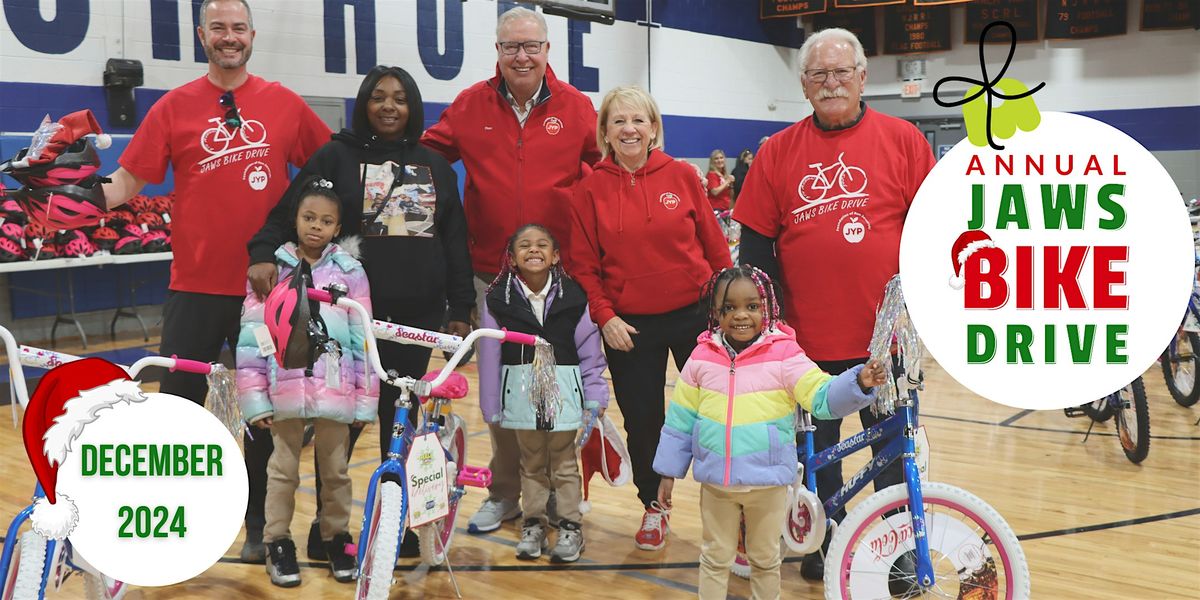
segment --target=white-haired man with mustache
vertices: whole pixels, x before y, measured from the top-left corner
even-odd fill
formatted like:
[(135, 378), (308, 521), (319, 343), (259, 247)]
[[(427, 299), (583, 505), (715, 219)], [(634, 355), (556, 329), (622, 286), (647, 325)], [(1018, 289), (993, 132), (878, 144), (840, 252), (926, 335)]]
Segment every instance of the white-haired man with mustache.
[[(740, 262), (756, 265), (770, 273), (782, 287), (785, 312), (802, 348), (824, 370), (834, 375), (866, 361), (876, 310), (887, 281), (898, 271), (898, 251), (902, 226), (915, 193), (934, 163), (931, 146), (917, 128), (906, 121), (870, 110), (861, 99), (867, 76), (867, 62), (860, 41), (845, 29), (826, 29), (808, 38), (800, 50), (801, 82), (815, 113), (777, 134), (762, 145), (745, 179), (733, 217), (743, 225)], [(817, 471), (819, 497), (826, 499), (843, 484), (839, 464)], [(839, 441), (841, 421), (816, 421), (815, 444), (818, 451)], [(820, 581), (823, 573), (820, 554), (806, 556), (800, 571), (806, 579)], [(877, 490), (903, 480), (898, 461), (874, 482)], [(879, 421), (867, 408), (859, 413), (864, 427)], [(816, 318), (795, 318), (801, 315), (820, 315)]]

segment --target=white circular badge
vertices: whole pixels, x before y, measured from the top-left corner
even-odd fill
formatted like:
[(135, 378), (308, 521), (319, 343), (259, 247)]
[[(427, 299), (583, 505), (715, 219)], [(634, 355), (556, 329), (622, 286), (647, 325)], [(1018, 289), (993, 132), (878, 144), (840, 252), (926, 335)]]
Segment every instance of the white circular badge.
[(75, 550), (94, 567), (110, 577), (138, 586), (163, 586), (185, 581), (202, 573), (223, 556), (238, 535), (246, 509), (248, 492), (245, 463), (237, 443), (217, 418), (199, 405), (175, 395), (150, 392), (146, 401), (131, 403), (121, 402), (98, 412), (96, 420), (83, 428), (58, 472), (57, 490), (70, 496), (79, 510), (78, 524), (68, 537)]
[(1020, 408), (1055, 409), (1078, 405), (1106, 396), (1141, 375), (1162, 352), (1182, 322), (1194, 278), (1194, 253), (1191, 229), (1177, 186), (1152, 154), (1130, 137), (1105, 123), (1074, 114), (1043, 112), (1038, 128), (1002, 141), (1003, 151), (961, 141), (937, 163), (918, 192), (907, 217), (900, 246), (900, 269), (908, 310), (920, 336), (935, 359), (951, 376), (974, 392), (996, 402)]

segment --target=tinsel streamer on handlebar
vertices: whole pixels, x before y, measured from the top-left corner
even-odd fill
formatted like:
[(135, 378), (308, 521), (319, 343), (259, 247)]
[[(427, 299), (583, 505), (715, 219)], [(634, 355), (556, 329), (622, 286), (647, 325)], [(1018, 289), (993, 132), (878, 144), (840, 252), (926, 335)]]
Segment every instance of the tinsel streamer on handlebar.
[(905, 304), (899, 275), (895, 275), (886, 285), (884, 297), (876, 313), (876, 322), (869, 348), (870, 357), (885, 364), (886, 382), (877, 389), (876, 401), (872, 406), (872, 412), (877, 415), (894, 414), (898, 390), (895, 379), (896, 373), (892, 367), (891, 351), (894, 342), (902, 364), (902, 375), (920, 372), (921, 349), (919, 337), (909, 317)]
[(245, 423), (238, 401), (235, 374), (220, 363), (212, 365), (210, 373), (207, 375), (208, 391), (205, 402), (206, 409), (219, 419), (236, 440), (241, 441)]
[(534, 350), (534, 356), (531, 368), (531, 381), (529, 385), (529, 397), (533, 405), (538, 430), (548, 431), (553, 430), (561, 409), (562, 400), (557, 378), (556, 363), (553, 346), (539, 338)]

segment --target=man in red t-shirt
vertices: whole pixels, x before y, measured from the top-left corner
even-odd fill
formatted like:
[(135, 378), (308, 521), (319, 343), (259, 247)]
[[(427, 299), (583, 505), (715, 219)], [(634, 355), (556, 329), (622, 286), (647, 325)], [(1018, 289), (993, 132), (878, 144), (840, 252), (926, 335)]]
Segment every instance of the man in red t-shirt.
[[(884, 285), (898, 270), (899, 241), (907, 210), (934, 161), (929, 142), (911, 123), (870, 110), (861, 100), (867, 65), (862, 46), (853, 33), (842, 29), (827, 29), (808, 38), (800, 51), (801, 79), (805, 95), (812, 104), (815, 113), (770, 138), (755, 157), (735, 207), (734, 218), (742, 223), (741, 262), (763, 267), (780, 283), (785, 301), (785, 317), (797, 334), (798, 342), (822, 369), (834, 375), (867, 360), (876, 307), (882, 299)], [(839, 463), (816, 472), (820, 498), (826, 499), (843, 484)], [(816, 421), (815, 446), (819, 450), (839, 442), (841, 421)], [(819, 554), (811, 554), (801, 565), (804, 578), (821, 581), (822, 567)], [(903, 480), (898, 461), (874, 482), (877, 490)], [(879, 420), (866, 408), (859, 414), (865, 428)]]
[[(172, 245), (174, 253), (169, 291), (164, 307), (160, 354), (210, 362), (218, 361), (223, 344), (236, 349), (241, 308), (246, 295), (247, 244), (288, 186), (288, 164), (303, 166), (314, 151), (330, 139), (331, 131), (297, 94), (274, 82), (249, 74), (246, 67), (255, 35), (249, 5), (243, 0), (206, 0), (199, 9), (203, 24), (196, 31), (209, 59), (208, 74), (167, 93), (151, 107), (122, 156), (104, 191), (109, 208), (125, 203), (142, 190), (147, 182), (162, 183), (169, 165), (174, 172), (175, 198), (172, 209)], [(247, 513), (247, 544), (242, 558), (263, 562), (262, 533), (267, 461), (272, 451), (271, 435), (246, 437), (245, 449), (251, 492)], [(203, 403), (208, 389), (204, 376), (176, 372), (165, 375), (160, 390)]]
[[(452, 162), (461, 160), (466, 170), (464, 205), (469, 235), (469, 249), (476, 278), (477, 306), (483, 306), (483, 290), (494, 278), (505, 254), (507, 241), (521, 224), (536, 223), (549, 227), (562, 251), (563, 264), (569, 266), (570, 202), (574, 188), (586, 168), (600, 159), (596, 136), (597, 117), (591, 100), (566, 82), (557, 79), (547, 63), (550, 46), (545, 20), (539, 13), (517, 6), (498, 17), (496, 75), (461, 92), (420, 141)], [(491, 532), (520, 514), (520, 455), (514, 431), (489, 422), (493, 451), (490, 467), (493, 475), (488, 498), (467, 525), (471, 533)]]

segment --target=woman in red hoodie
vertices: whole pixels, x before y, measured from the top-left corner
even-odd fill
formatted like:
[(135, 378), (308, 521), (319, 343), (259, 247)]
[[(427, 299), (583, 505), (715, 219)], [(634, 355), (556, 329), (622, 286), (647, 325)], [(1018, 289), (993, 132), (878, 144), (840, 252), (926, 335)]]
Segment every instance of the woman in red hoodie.
[(695, 308), (702, 286), (714, 273), (732, 265), (728, 248), (708, 202), (706, 189), (693, 166), (664, 154), (662, 118), (654, 99), (638, 87), (619, 87), (606, 94), (598, 114), (597, 139), (604, 156), (593, 173), (580, 182), (572, 203), (571, 265), (574, 276), (587, 293), (592, 319), (601, 327), (617, 402), (624, 418), (634, 482), (646, 511), (635, 541), (638, 548), (652, 551), (662, 548), (667, 530), (667, 512), (656, 501), (660, 477), (651, 468), (664, 418), (664, 395), (668, 351), (681, 369), (695, 346), (697, 337), (706, 327), (706, 317)]

